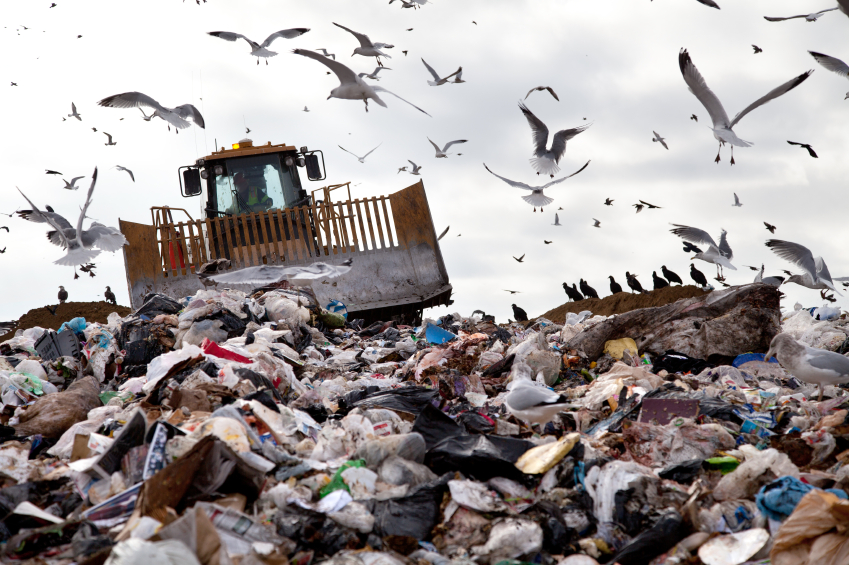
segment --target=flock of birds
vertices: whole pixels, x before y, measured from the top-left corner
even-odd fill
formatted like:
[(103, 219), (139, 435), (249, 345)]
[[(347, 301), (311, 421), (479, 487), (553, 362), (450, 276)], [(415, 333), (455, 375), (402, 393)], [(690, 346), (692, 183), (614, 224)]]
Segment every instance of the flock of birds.
[[(499, 175), (483, 163), (487, 172), (512, 187), (528, 192), (521, 198), (540, 213), (555, 200), (544, 191), (587, 170), (590, 159), (574, 172), (556, 179), (569, 142), (593, 126), (589, 123), (559, 129), (552, 136), (548, 126), (525, 103), (534, 92), (547, 93), (559, 103), (560, 98), (551, 86), (532, 87), (518, 105), (531, 130), (532, 147), (529, 165), (537, 176), (548, 175), (548, 182), (536, 186)], [(334, 22), (335, 26), (352, 35), (358, 43), (351, 56), (373, 57), (377, 65), (372, 73), (356, 73), (325, 48), (313, 50), (294, 48), (291, 53), (316, 61), (337, 77), (339, 84), (329, 92), (328, 99), (361, 101), (368, 113), (370, 101), (386, 109), (385, 95), (392, 96), (429, 116), (428, 112), (402, 97), (376, 84), (382, 72), (393, 70), (384, 65), (395, 45), (374, 41), (367, 35)], [(86, 267), (102, 251), (116, 251), (127, 243), (118, 230), (93, 221), (86, 231), (83, 226), (97, 178), (95, 169), (87, 197), (75, 226), (48, 206), (42, 211), (21, 191), (32, 209), (17, 212), (25, 220), (49, 224), (48, 240), (65, 250), (65, 255), (54, 262), (60, 265)], [(733, 147), (751, 147), (752, 143), (739, 137), (734, 130), (742, 118), (757, 108), (797, 88), (809, 78), (813, 71), (806, 71), (778, 86), (752, 103), (730, 119), (719, 99), (709, 87), (686, 49), (680, 49), (678, 60), (679, 68), (686, 86), (706, 110), (712, 122), (711, 131), (719, 146), (715, 161), (720, 163), (722, 146), (729, 145), (731, 166), (735, 164)], [(780, 257), (797, 265), (803, 274), (788, 273), (788, 277), (764, 277), (762, 267), (756, 279), (781, 284), (792, 282), (809, 288), (837, 292), (835, 284), (849, 278), (832, 278), (824, 261), (801, 244), (771, 239), (765, 244)], [(97, 102), (100, 106), (120, 109), (139, 108), (145, 122), (158, 117), (177, 132), (194, 124), (205, 129), (205, 121), (199, 110), (191, 103), (168, 107), (143, 92), (132, 91), (108, 96)], [(737, 270), (732, 263), (733, 255), (723, 228), (718, 244), (703, 229), (675, 224), (671, 232), (685, 241), (684, 251), (696, 253), (692, 258), (715, 264), (717, 272), (716, 280), (725, 285), (724, 269)], [(271, 33), (260, 43), (234, 31), (211, 31), (207, 35), (229, 42), (245, 41), (258, 65), (279, 54), (271, 49), (277, 40), (292, 40), (308, 33), (310, 28), (288, 28)], [(438, 72), (421, 57), (427, 76), (426, 83), (433, 87), (464, 83), (462, 66), (448, 74)], [(849, 18), (849, 0), (837, 0), (837, 6), (809, 14), (764, 18), (771, 22), (799, 19), (815, 22), (827, 13), (839, 10)], [(825, 68), (849, 79), (849, 65), (832, 56), (811, 51), (810, 55)], [(579, 286), (563, 284), (564, 289), (572, 300), (599, 296), (582, 278)], [(664, 265), (660, 268), (663, 278), (652, 272), (654, 289), (682, 282), (680, 277)], [(428, 138), (437, 158), (448, 158), (452, 146), (467, 143), (467, 139), (458, 139), (440, 145)], [(397, 171), (419, 176), (423, 167), (410, 160)], [(706, 276), (691, 264), (690, 276), (699, 286), (708, 287)], [(626, 272), (627, 285), (635, 292), (645, 292), (635, 274)], [(422, 8), (429, 0), (399, 0), (402, 9)], [(640, 200), (633, 206), (637, 213), (662, 207)], [(362, 164), (380, 145), (361, 156), (339, 145), (340, 150), (351, 154)], [(68, 181), (63, 178), (66, 190), (78, 190), (77, 183), (85, 176), (77, 176)], [(670, 151), (668, 140), (654, 130), (652, 140)], [(787, 142), (805, 149), (813, 159), (819, 157), (809, 143)], [(83, 121), (73, 101), (67, 118)], [(610, 275), (610, 292), (621, 292), (622, 288)], [(135, 183), (134, 173), (129, 169), (116, 164), (115, 169), (127, 173)], [(696, 0), (702, 4), (719, 10), (719, 5), (711, 0)], [(110, 133), (100, 132), (107, 136), (106, 146), (117, 145)], [(733, 207), (743, 206), (735, 192)], [(555, 213), (553, 226), (561, 226), (559, 215)], [(601, 228), (601, 222), (594, 218), (591, 227)], [(613, 206), (613, 199), (607, 198), (603, 205)], [(776, 228), (765, 222), (767, 229), (773, 233)], [(47, 174), (62, 175), (58, 171), (46, 170)], [(752, 45), (756, 54), (764, 50)], [(691, 119), (698, 122), (698, 115), (692, 114)], [(516, 260), (523, 263), (524, 255)]]

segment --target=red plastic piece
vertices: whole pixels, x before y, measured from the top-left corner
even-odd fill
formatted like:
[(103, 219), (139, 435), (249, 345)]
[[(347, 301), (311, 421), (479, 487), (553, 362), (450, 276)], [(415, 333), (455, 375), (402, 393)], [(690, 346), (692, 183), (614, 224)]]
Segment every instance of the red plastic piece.
[(201, 344), (201, 349), (206, 353), (220, 358), (242, 363), (246, 363), (248, 364), (253, 362), (252, 360), (241, 355), (223, 348), (214, 342), (209, 340), (208, 338), (205, 338)]

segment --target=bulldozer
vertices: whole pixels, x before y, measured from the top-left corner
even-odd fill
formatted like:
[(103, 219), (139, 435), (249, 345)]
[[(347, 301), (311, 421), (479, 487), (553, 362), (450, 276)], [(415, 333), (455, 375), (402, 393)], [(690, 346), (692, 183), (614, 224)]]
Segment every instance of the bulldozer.
[[(451, 304), (452, 290), (437, 239), (423, 183), (421, 181), (386, 196), (352, 199), (350, 183), (328, 185), (309, 191), (303, 187), (300, 174), (302, 168), (310, 182), (326, 180), (323, 152), (284, 144), (256, 145), (248, 138), (177, 169), (183, 198), (202, 198), (200, 215), (194, 219), (187, 209), (164, 206), (151, 207), (151, 225), (119, 220), (120, 228), (129, 243), (124, 248), (127, 283), (133, 309), (141, 306), (148, 293), (161, 293), (174, 297), (190, 296), (213, 283), (198, 276), (213, 261), (233, 269), (264, 265), (297, 266), (322, 262), (337, 266), (351, 258), (353, 269), (338, 278), (313, 280), (311, 291), (320, 306), (342, 303), (350, 316), (370, 322), (377, 320), (418, 323), (425, 308)], [(251, 285), (218, 285), (251, 293)]]

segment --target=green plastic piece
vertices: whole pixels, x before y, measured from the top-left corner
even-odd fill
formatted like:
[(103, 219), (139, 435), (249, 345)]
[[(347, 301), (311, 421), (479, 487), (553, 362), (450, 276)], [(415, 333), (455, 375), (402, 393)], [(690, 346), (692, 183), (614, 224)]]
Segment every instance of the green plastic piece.
[(726, 456), (724, 457), (716, 457), (707, 459), (706, 462), (711, 469), (719, 469), (724, 476), (732, 472), (739, 466), (740, 462), (737, 458)]
[(329, 483), (320, 490), (320, 498), (323, 498), (332, 492), (342, 489), (350, 492), (349, 488), (345, 483), (342, 477), (342, 474), (346, 469), (358, 467), (365, 467), (365, 460), (353, 460), (345, 463), (338, 469)]

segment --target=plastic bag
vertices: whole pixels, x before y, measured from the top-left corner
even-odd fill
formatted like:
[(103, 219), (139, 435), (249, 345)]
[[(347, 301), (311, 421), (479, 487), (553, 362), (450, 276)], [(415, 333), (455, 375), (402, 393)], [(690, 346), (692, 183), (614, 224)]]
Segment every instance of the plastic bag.
[(719, 501), (734, 499), (750, 499), (764, 483), (758, 481), (768, 471), (777, 476), (788, 476), (799, 477), (799, 470), (786, 455), (773, 448), (769, 448), (761, 451), (750, 445), (742, 445), (739, 450), (746, 455), (746, 460), (737, 467), (733, 472), (723, 476), (713, 491), (714, 498)]
[(426, 447), (424, 438), (418, 432), (408, 434), (397, 434), (367, 441), (359, 446), (353, 457), (365, 460), (368, 467), (377, 468), (386, 459), (391, 456), (395, 456), (419, 463), (424, 461)]
[(345, 463), (337, 470), (330, 482), (320, 490), (320, 495), (322, 498), (337, 490), (343, 489), (350, 492), (350, 489), (342, 476), (343, 472), (350, 468), (365, 467), (365, 461), (361, 460), (353, 460)]
[(176, 540), (168, 540), (156, 542), (149, 542), (136, 538), (132, 538), (115, 545), (104, 565), (149, 565), (153, 563), (160, 565), (201, 565), (195, 555), (183, 542)]
[(496, 563), (505, 559), (514, 559), (526, 554), (536, 553), (542, 548), (543, 536), (542, 528), (536, 523), (528, 520), (508, 519), (493, 526), (488, 539), (484, 545), (472, 547), (472, 553), (480, 556), (490, 563)]
[(842, 500), (833, 494), (816, 490), (809, 493), (802, 498), (791, 516), (783, 523), (776, 536), (770, 555), (771, 563), (775, 565), (845, 565), (849, 560), (849, 538), (846, 534), (846, 524), (849, 519), (849, 501)]

